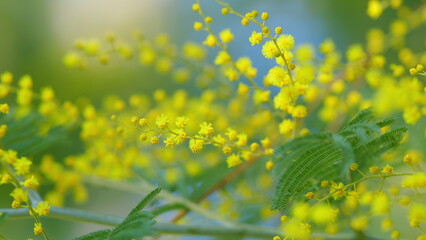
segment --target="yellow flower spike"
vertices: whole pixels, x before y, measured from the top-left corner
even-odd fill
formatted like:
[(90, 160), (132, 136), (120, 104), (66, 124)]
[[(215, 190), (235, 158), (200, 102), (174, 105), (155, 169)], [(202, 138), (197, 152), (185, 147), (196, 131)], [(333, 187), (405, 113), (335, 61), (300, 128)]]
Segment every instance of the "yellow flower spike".
[(227, 15), (229, 13), (229, 9), (225, 7), (226, 8), (222, 8), (221, 11), (221, 12), (223, 15)]
[(272, 240), (281, 240), (281, 237), (279, 236), (274, 236)]
[(36, 223), (34, 224), (34, 228), (33, 230), (35, 235), (41, 235), (43, 232), (44, 231), (41, 223)]

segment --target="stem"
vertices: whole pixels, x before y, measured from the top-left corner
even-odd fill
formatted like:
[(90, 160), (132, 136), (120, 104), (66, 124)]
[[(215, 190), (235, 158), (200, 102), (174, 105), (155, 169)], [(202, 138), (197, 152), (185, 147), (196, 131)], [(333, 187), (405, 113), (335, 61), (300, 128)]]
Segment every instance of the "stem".
[[(233, 227), (211, 226), (181, 225), (165, 223), (158, 223), (152, 226), (152, 229), (158, 233), (171, 234), (196, 235), (201, 236), (211, 236), (225, 238), (225, 237), (244, 238), (271, 239), (275, 236), (282, 234), (280, 232), (273, 228), (254, 226), (243, 226)], [(110, 226), (115, 226), (124, 220), (123, 218), (91, 212), (84, 211), (70, 208), (55, 207), (51, 207), (50, 213), (47, 217), (58, 219), (63, 219), (94, 223)], [(30, 217), (25, 209), (0, 209), (1, 213), (9, 215), (11, 218)], [(321, 233), (316, 233), (311, 235), (313, 237), (320, 238), (348, 240), (353, 239), (353, 235), (348, 233), (332, 235), (329, 235)]]

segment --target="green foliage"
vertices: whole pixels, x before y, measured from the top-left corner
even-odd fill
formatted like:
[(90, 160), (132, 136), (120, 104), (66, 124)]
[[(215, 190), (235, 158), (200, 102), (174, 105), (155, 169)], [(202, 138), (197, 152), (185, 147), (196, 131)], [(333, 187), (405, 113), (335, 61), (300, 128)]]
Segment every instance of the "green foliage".
[(101, 240), (99, 239), (110, 240), (135, 239), (140, 239), (146, 236), (152, 236), (156, 233), (150, 228), (155, 222), (151, 213), (147, 211), (142, 211), (145, 206), (151, 201), (160, 193), (161, 189), (157, 188), (150, 193), (136, 205), (124, 220), (112, 229), (107, 229), (94, 232), (88, 234), (74, 239), (75, 240)]
[(0, 120), (1, 124), (6, 124), (8, 127), (7, 133), (2, 140), (2, 145), (4, 149), (12, 149), (18, 152), (23, 156), (32, 156), (46, 149), (59, 141), (64, 139), (66, 135), (66, 127), (61, 126), (52, 128), (45, 134), (40, 134), (40, 130), (46, 122), (46, 117), (34, 112), (23, 118), (17, 119), (9, 117)]
[(403, 135), (407, 130), (405, 126), (382, 133), (380, 128), (393, 125), (396, 119), (387, 119), (377, 122), (370, 108), (361, 112), (344, 127), (338, 134), (324, 133), (313, 134), (295, 139), (286, 144), (279, 149), (276, 158), (277, 163), (276, 167), (277, 175), (277, 179), (271, 209), (275, 210), (286, 211), (291, 201), (300, 200), (304, 195), (303, 193), (314, 190), (318, 187), (318, 183), (323, 180), (345, 181), (349, 179), (349, 165), (355, 162), (362, 168), (373, 161), (376, 158), (385, 152), (396, 147), (402, 139)]

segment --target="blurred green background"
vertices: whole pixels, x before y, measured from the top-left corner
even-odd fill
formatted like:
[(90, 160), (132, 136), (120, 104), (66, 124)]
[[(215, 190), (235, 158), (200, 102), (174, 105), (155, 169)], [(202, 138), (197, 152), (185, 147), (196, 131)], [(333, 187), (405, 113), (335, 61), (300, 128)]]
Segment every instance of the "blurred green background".
[[(114, 58), (109, 66), (101, 67), (95, 60), (91, 62), (89, 68), (83, 71), (68, 69), (62, 64), (63, 55), (70, 50), (75, 39), (80, 38), (102, 38), (106, 31), (114, 31), (119, 38), (131, 41), (131, 30), (138, 29), (149, 38), (164, 32), (171, 34), (174, 42), (180, 44), (187, 40), (202, 41), (206, 33), (193, 31), (192, 23), (200, 18), (190, 10), (192, 1), (146, 0), (142, 1), (132, 0), (117, 1), (107, 0), (48, 1), (44, 0), (24, 1), (16, 1), (0, 0), (0, 72), (7, 70), (19, 76), (27, 73), (34, 77), (36, 87), (51, 85), (61, 100), (74, 99), (80, 96), (86, 96), (96, 101), (110, 93), (127, 96), (135, 92), (148, 92), (160, 87), (167, 79), (148, 68), (141, 67), (136, 59), (129, 61)], [(338, 43), (338, 47), (342, 48), (352, 43), (363, 42), (367, 26), (386, 24), (386, 16), (374, 22), (366, 17), (365, 12), (367, 1), (345, 1), (335, 0), (313, 1), (253, 1), (241, 0), (230, 3), (241, 12), (254, 10), (269, 11), (270, 17), (270, 27), (283, 26), (284, 32), (294, 34), (297, 43), (319, 43), (327, 37), (332, 37)], [(254, 26), (242, 27), (235, 16), (220, 16), (220, 6), (213, 1), (202, 1), (206, 14), (214, 17), (213, 27), (217, 30), (230, 27), (237, 36), (230, 47), (236, 56), (247, 55), (252, 56), (259, 61), (258, 66), (264, 61), (260, 54), (260, 46), (251, 47), (247, 39)], [(270, 60), (265, 64), (272, 64)]]

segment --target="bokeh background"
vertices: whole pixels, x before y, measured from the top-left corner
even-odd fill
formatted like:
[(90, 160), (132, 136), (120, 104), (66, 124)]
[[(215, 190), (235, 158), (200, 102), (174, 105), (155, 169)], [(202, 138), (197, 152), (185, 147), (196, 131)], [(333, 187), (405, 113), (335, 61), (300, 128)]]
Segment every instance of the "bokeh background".
[[(135, 29), (140, 30), (146, 37), (151, 38), (160, 33), (169, 33), (175, 43), (180, 44), (187, 40), (200, 41), (205, 37), (205, 33), (194, 31), (192, 27), (195, 20), (199, 20), (197, 14), (189, 10), (193, 1), (157, 0), (126, 0), (120, 1), (106, 0), (46, 1), (48, 0), (18, 1), (0, 0), (0, 71), (8, 70), (18, 75), (31, 74), (37, 86), (51, 85), (57, 92), (60, 99), (65, 100), (83, 96), (98, 101), (107, 94), (114, 93), (121, 96), (131, 95), (130, 91), (139, 91), (148, 92), (161, 87), (165, 77), (154, 73), (151, 69), (142, 67), (136, 60), (126, 62), (120, 59), (113, 59), (108, 67), (102, 67), (94, 61), (87, 70), (79, 71), (68, 69), (62, 63), (64, 54), (71, 49), (74, 41), (79, 38), (102, 38), (106, 31), (114, 31), (120, 39), (127, 39), (131, 44), (131, 32)], [(335, 0), (313, 1), (306, 0), (290, 1), (259, 1), (237, 0), (230, 3), (241, 12), (256, 10), (270, 12), (270, 26), (282, 26), (285, 32), (293, 34), (297, 44), (308, 43), (318, 44), (328, 37), (335, 39), (338, 47), (342, 49), (350, 44), (364, 42), (367, 26), (386, 26), (387, 18), (394, 13), (390, 12), (375, 22), (365, 16), (367, 1), (343, 1)], [(250, 55), (259, 61), (258, 66), (264, 64), (272, 64), (271, 61), (266, 62), (259, 51), (261, 46), (251, 47), (247, 39), (254, 26), (242, 28), (237, 17), (231, 16), (220, 17), (220, 6), (213, 1), (201, 1), (207, 13), (214, 17), (214, 28), (218, 30), (230, 27), (236, 34), (236, 40), (230, 47), (237, 56)]]
[[(101, 66), (94, 59), (86, 70), (75, 70), (66, 68), (63, 64), (63, 57), (72, 47), (74, 40), (78, 38), (102, 38), (105, 32), (112, 31), (116, 33), (118, 38), (126, 40), (131, 44), (131, 32), (137, 28), (149, 39), (160, 33), (168, 33), (174, 42), (180, 45), (189, 40), (200, 42), (207, 36), (204, 32), (193, 31), (193, 21), (199, 21), (198, 15), (191, 11), (192, 1), (186, 0), (72, 0), (59, 0), (55, 1), (41, 0), (24, 1), (0, 0), (0, 72), (9, 71), (18, 77), (28, 73), (33, 77), (36, 89), (47, 85), (52, 86), (60, 100), (73, 100), (85, 96), (98, 105), (105, 96), (113, 94), (126, 98), (135, 93), (149, 93), (160, 87), (171, 93), (176, 87), (189, 89), (192, 87), (169, 84), (168, 76), (158, 74), (152, 69), (140, 65), (136, 59), (128, 60), (113, 57), (109, 66)], [(305, 0), (266, 0), (262, 1), (248, 0), (233, 0), (229, 3), (241, 13), (253, 10), (270, 12), (269, 26), (282, 26), (285, 33), (291, 33), (295, 37), (296, 45), (306, 43), (317, 45), (328, 37), (334, 39), (338, 48), (343, 51), (348, 45), (365, 42), (365, 34), (370, 27), (377, 27), (388, 29), (389, 21), (396, 13), (387, 10), (379, 20), (372, 20), (365, 15), (367, 0), (346, 1), (338, 0), (323, 0), (319, 1)], [(260, 71), (259, 77), (265, 74), (266, 69), (274, 63), (261, 57), (261, 46), (251, 47), (248, 38), (251, 32), (256, 29), (251, 25), (243, 28), (236, 16), (221, 16), (220, 12), (221, 6), (210, 0), (205, 0), (200, 2), (206, 14), (212, 16), (214, 20), (213, 28), (218, 31), (230, 27), (236, 36), (234, 42), (230, 44), (231, 52), (236, 56), (250, 56)], [(123, 194), (101, 189), (91, 193), (95, 198), (81, 208), (113, 215), (122, 215), (129, 211), (138, 201), (139, 197)], [(78, 223), (64, 222), (60, 220), (47, 220), (46, 224), (57, 227), (48, 229), (53, 239), (69, 239), (87, 231), (103, 228), (99, 226)], [(16, 220), (0, 225), (0, 233), (22, 239), (27, 239), (32, 233), (32, 220)], [(7, 195), (10, 189), (4, 189), (0, 193), (0, 207), (8, 207), (9, 201)], [(420, 49), (424, 44), (424, 36), (409, 36), (407, 41), (418, 42)], [(409, 5), (416, 5), (421, 1), (406, 1)], [(201, 239), (197, 237), (189, 239)]]

